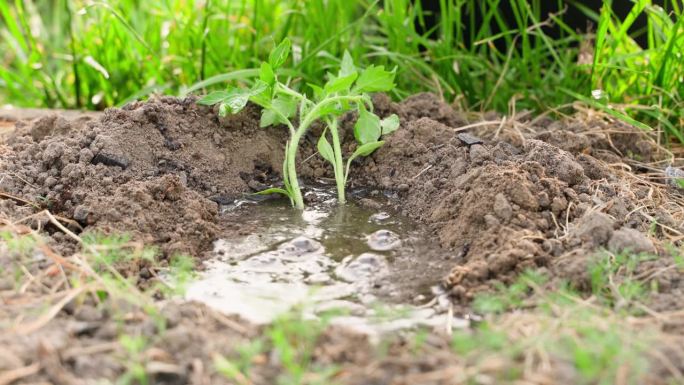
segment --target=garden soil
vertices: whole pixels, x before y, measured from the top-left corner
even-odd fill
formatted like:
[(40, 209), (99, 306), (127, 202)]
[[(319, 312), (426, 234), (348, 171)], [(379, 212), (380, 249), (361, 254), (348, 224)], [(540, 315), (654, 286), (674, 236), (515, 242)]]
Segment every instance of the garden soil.
[[(360, 204), (398, 213), (419, 222), (432, 238), (436, 252), (405, 263), (395, 280), (411, 282), (411, 273), (429, 265), (431, 278), (448, 293), (458, 314), (468, 315), (473, 297), (503, 284), (510, 284), (525, 270), (540, 270), (552, 278), (549, 284), (564, 282), (589, 295), (591, 288), (589, 266), (604, 253), (641, 252), (659, 256), (640, 264), (633, 275), (653, 278), (658, 290), (652, 293), (647, 306), (657, 312), (683, 308), (684, 282), (673, 264), (669, 246), (682, 240), (684, 217), (681, 193), (666, 177), (665, 168), (676, 160), (650, 136), (628, 125), (580, 109), (573, 115), (557, 120), (520, 113), (506, 119), (495, 114), (475, 115), (463, 113), (430, 94), (418, 94), (396, 104), (383, 95), (374, 96), (375, 111), (383, 117), (395, 112), (401, 119), (401, 128), (385, 139), (385, 145), (369, 157), (353, 162), (350, 190)], [(159, 97), (147, 102), (138, 102), (97, 115), (46, 115), (30, 120), (19, 120), (13, 130), (0, 132), (5, 143), (0, 145), (0, 213), (4, 221), (42, 231), (55, 253), (66, 256), (78, 251), (78, 245), (39, 211), (48, 210), (75, 234), (124, 232), (146, 244), (158, 246), (164, 259), (179, 252), (205, 259), (216, 239), (227, 234), (247, 234), (254, 230), (221, 216), (220, 206), (279, 183), (286, 129), (259, 129), (259, 109), (251, 105), (238, 115), (219, 118), (214, 109), (196, 104), (194, 98)], [(122, 328), (133, 334), (153, 335), (160, 332), (152, 320), (133, 313), (123, 324), (110, 318), (106, 312), (87, 302), (79, 306), (70, 302), (35, 332), (0, 334), (0, 372), (32, 367), (36, 372), (20, 377), (28, 382), (85, 383), (98, 376), (113, 378), (125, 371), (120, 359), (114, 359), (114, 341)], [(257, 335), (261, 330), (198, 305), (168, 302), (162, 311), (167, 320), (166, 335), (153, 350), (157, 383), (223, 383), (210, 364), (216, 354), (234, 355), (232, 347)], [(366, 339), (338, 330), (325, 333), (314, 355), (318, 361), (343, 365), (342, 381), (384, 384), (451, 383), (419, 376), (455, 360), (446, 343), (437, 340), (427, 343), (433, 354), (415, 357), (403, 341), (390, 344), (393, 360), (372, 361)], [(306, 183), (332, 178), (331, 169), (314, 152), (319, 127), (313, 127), (303, 146), (299, 170)], [(342, 116), (341, 132), (346, 138), (345, 151), (352, 151), (354, 114)], [(121, 270), (142, 285), (151, 276), (143, 265)], [(273, 381), (273, 367), (265, 364), (256, 383)], [(21, 315), (8, 308), (1, 315), (14, 320)], [(5, 277), (1, 293), (10, 293)]]

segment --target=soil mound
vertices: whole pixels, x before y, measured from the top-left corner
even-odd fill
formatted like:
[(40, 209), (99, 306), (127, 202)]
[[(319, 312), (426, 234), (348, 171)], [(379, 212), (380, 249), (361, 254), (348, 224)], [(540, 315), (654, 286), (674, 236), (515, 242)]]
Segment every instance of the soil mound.
[[(385, 146), (363, 165), (359, 183), (399, 193), (394, 201), (395, 209), (428, 225), (434, 234), (436, 243), (451, 251), (452, 266), (444, 281), (457, 299), (467, 300), (496, 283), (510, 283), (525, 269), (544, 269), (555, 278), (569, 281), (580, 289), (589, 289), (589, 265), (605, 248), (614, 253), (631, 252), (669, 255), (663, 244), (682, 232), (681, 196), (664, 182), (663, 164), (655, 160), (665, 156), (651, 138), (636, 129), (623, 124), (579, 115), (545, 126), (527, 125), (527, 135), (513, 128), (498, 135), (485, 127), (460, 135), (457, 128), (423, 115), (421, 111), (444, 110), (444, 106), (425, 109), (426, 104), (440, 105), (434, 96), (420, 95), (431, 102), (392, 104), (386, 110), (402, 116), (402, 129), (387, 139)], [(661, 289), (655, 308), (667, 308), (681, 291), (679, 274), (670, 269), (671, 273), (659, 274), (657, 282)], [(641, 264), (638, 274), (656, 271), (672, 264), (672, 258), (656, 259)]]
[(244, 113), (219, 120), (214, 110), (194, 104), (194, 99), (160, 98), (146, 103), (133, 103), (122, 109), (109, 109), (99, 120), (69, 120), (54, 115), (41, 118), (29, 126), (22, 127), (8, 140), (9, 150), (0, 167), (3, 177), (0, 183), (0, 189), (29, 201), (42, 204), (55, 213), (74, 219), (90, 230), (128, 232), (146, 242), (158, 244), (165, 253), (180, 252), (196, 253), (210, 246), (217, 233), (218, 202), (229, 200), (260, 186), (258, 180), (270, 173), (273, 165), (282, 164), (281, 141), (276, 131), (267, 132), (258, 128), (258, 111), (249, 107)]

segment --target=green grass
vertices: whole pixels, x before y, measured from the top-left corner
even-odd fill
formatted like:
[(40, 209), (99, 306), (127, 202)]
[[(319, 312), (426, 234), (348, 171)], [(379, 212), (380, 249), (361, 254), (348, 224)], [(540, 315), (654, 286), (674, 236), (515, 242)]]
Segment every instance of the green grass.
[(524, 271), (517, 279), (514, 283), (508, 286), (499, 283), (491, 293), (485, 293), (477, 295), (473, 302), (473, 309), (478, 312), (483, 314), (492, 313), (502, 313), (523, 306), (524, 302), (530, 295), (535, 287), (543, 285), (547, 277), (534, 271)]
[[(537, 306), (538, 295), (550, 289), (554, 290), (556, 299), (586, 297), (590, 295), (593, 302), (619, 313), (635, 315), (641, 314), (643, 310), (638, 306), (647, 302), (651, 291), (657, 291), (657, 285), (654, 280), (638, 279), (635, 272), (641, 263), (659, 258), (658, 256), (649, 254), (613, 253), (602, 251), (591, 257), (587, 267), (586, 275), (589, 282), (589, 288), (583, 293), (579, 292), (573, 285), (563, 281), (557, 282), (548, 282), (548, 277), (535, 271), (529, 270), (524, 272), (510, 285), (499, 284), (492, 290), (478, 294), (473, 301), (473, 309), (480, 314), (500, 314), (516, 309), (533, 308)], [(681, 258), (677, 252), (673, 251), (673, 264), (679, 265)]]
[[(147, 384), (153, 382), (146, 364), (151, 361), (148, 350), (164, 338), (167, 322), (156, 299), (181, 294), (184, 287), (192, 277), (195, 261), (185, 256), (174, 256), (169, 259), (167, 267), (163, 265), (155, 249), (143, 247), (125, 235), (107, 235), (92, 233), (82, 236), (81, 251), (69, 256), (63, 257), (51, 251), (44, 238), (36, 232), (17, 232), (12, 226), (0, 227), (0, 259), (4, 258), (5, 265), (0, 270), (0, 279), (14, 278), (16, 297), (25, 296), (41, 303), (34, 310), (20, 306), (22, 316), (17, 319), (13, 317), (2, 323), (3, 328), (18, 323), (31, 323), (34, 315), (38, 320), (52, 309), (55, 293), (75, 291), (79, 293), (71, 300), (76, 308), (88, 302), (102, 310), (104, 314), (117, 324), (117, 347), (112, 354), (121, 365), (122, 369), (114, 384)], [(138, 333), (127, 334), (124, 325), (130, 323), (131, 314), (148, 318), (154, 325), (156, 334), (148, 336)], [(163, 284), (159, 279), (151, 279), (152, 284), (138, 287), (136, 270), (125, 270), (137, 264), (146, 265), (151, 270), (162, 272), (167, 283)], [(35, 263), (38, 255), (54, 264)], [(49, 274), (45, 272), (56, 267), (59, 274)], [(30, 285), (37, 280), (40, 285)]]
[(135, 384), (146, 385), (150, 383), (148, 374), (145, 365), (147, 360), (145, 356), (145, 352), (148, 348), (149, 343), (145, 337), (141, 336), (133, 336), (125, 334), (119, 336), (118, 343), (123, 349), (123, 353), (120, 359), (125, 369), (124, 373), (120, 375), (116, 382), (117, 385), (131, 385)]
[(487, 378), (494, 383), (517, 383), (516, 380), (528, 380), (527, 374), (550, 372), (557, 376), (564, 372), (568, 377), (560, 382), (564, 383), (602, 385), (618, 383), (635, 384), (645, 383), (644, 378), (652, 367), (647, 358), (651, 352), (649, 348), (657, 338), (662, 338), (655, 328), (636, 328), (626, 324), (623, 318), (603, 309), (586, 306), (577, 297), (575, 302), (560, 302), (550, 296), (542, 301), (544, 306), (528, 312), (493, 316), (474, 328), (455, 332), (451, 344), (453, 350), (466, 367), (472, 369), (466, 372), (464, 383), (474, 383), (477, 378)]
[(236, 355), (230, 359), (220, 355), (214, 357), (214, 369), (224, 377), (239, 384), (251, 384), (251, 372), (254, 360), (256, 356), (269, 353), (279, 367), (279, 373), (275, 381), (279, 385), (313, 385), (336, 384), (332, 377), (339, 371), (335, 365), (322, 365), (314, 361), (314, 352), (321, 336), (328, 324), (330, 319), (335, 313), (324, 315), (321, 320), (308, 320), (303, 318), (302, 314), (298, 309), (294, 310), (281, 316), (266, 328), (262, 337), (236, 347)]
[(636, 302), (643, 302), (647, 298), (650, 282), (645, 282), (638, 280), (634, 277), (636, 269), (641, 262), (658, 259), (658, 256), (646, 254), (638, 254), (624, 253), (612, 254), (606, 252), (595, 257), (588, 267), (592, 293), (603, 305), (612, 307), (616, 310), (628, 309)]
[(635, 280), (632, 275), (639, 263), (653, 257), (645, 255), (612, 255), (605, 253), (596, 256), (588, 268), (591, 281), (591, 292), (581, 293), (566, 284), (554, 284), (537, 272), (527, 271), (509, 286), (500, 285), (496, 290), (478, 295), (473, 304), (473, 309), (485, 315), (485, 320), (474, 328), (456, 332), (453, 337), (452, 348), (468, 365), (481, 366), (483, 362), (497, 362), (496, 372), (486, 374), (505, 384), (525, 378), (520, 369), (520, 362), (524, 360), (526, 369), (533, 372), (551, 367), (571, 368), (573, 384), (612, 384), (618, 382), (629, 384), (644, 383), (644, 376), (649, 374), (650, 362), (644, 357), (651, 356), (654, 339), (663, 338), (656, 326), (652, 328), (634, 327), (626, 321), (626, 315), (644, 315), (636, 305), (636, 301), (646, 301), (648, 283)]
[[(585, 36), (565, 25), (562, 13), (542, 21), (541, 0), (442, 0), (438, 27), (422, 34), (416, 26), (423, 25), (427, 12), (409, 0), (384, 0), (384, 9), (371, 0), (240, 0), (152, 0), (145, 3), (133, 0), (88, 1), (82, 0), (0, 1), (0, 103), (29, 106), (100, 109), (125, 103), (157, 91), (177, 96), (209, 85), (209, 89), (222, 89), (227, 81), (245, 81), (257, 76), (257, 71), (245, 70), (264, 60), (275, 43), (288, 36), (294, 42), (295, 56), (285, 73), (303, 80), (291, 86), (301, 89), (307, 81), (320, 81), (328, 70), (336, 66), (346, 48), (362, 68), (372, 64), (398, 67), (396, 98), (420, 91), (438, 92), (468, 109), (509, 111), (511, 104), (520, 109), (544, 110), (591, 98), (591, 90), (601, 89), (607, 97), (602, 108), (617, 117), (630, 117), (682, 139), (684, 61), (680, 59), (684, 37), (682, 8), (662, 9), (643, 0), (635, 1), (633, 12), (622, 21), (606, 6), (599, 14), (585, 9), (586, 16), (597, 24), (595, 32)], [(646, 14), (648, 27), (639, 33), (647, 34), (648, 48), (639, 48), (627, 32), (639, 14)], [(593, 60), (578, 64), (579, 42), (594, 38)], [(515, 22), (507, 24), (497, 11), (500, 1), (510, 1), (515, 13)], [(562, 36), (554, 41), (542, 32), (541, 26), (552, 21), (562, 28)], [(465, 23), (461, 15), (479, 6), (486, 23)], [(489, 20), (503, 33), (491, 31)], [(467, 28), (471, 42), (464, 41)]]

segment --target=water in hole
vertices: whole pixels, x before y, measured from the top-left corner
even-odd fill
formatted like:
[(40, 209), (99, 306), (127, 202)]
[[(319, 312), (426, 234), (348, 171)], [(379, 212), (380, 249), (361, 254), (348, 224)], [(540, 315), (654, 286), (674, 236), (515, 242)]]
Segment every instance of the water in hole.
[(426, 306), (411, 304), (397, 304), (391, 297), (396, 293), (392, 283), (392, 262), (399, 258), (420, 258), (419, 251), (427, 239), (412, 222), (405, 218), (382, 211), (372, 211), (350, 203), (340, 207), (326, 192), (319, 191), (318, 203), (301, 211), (291, 208), (285, 200), (272, 200), (256, 203), (244, 201), (223, 208), (224, 215), (248, 229), (245, 235), (216, 240), (214, 246), (213, 257), (205, 263), (206, 269), (188, 288), (185, 298), (203, 302), (227, 314), (236, 314), (252, 322), (260, 324), (271, 322), (275, 317), (296, 307), (304, 312), (305, 316), (315, 317), (325, 312), (334, 311), (340, 314), (332, 321), (370, 334), (374, 334), (421, 325), (435, 327), (442, 325), (461, 326), (464, 320), (446, 320), (444, 298)]

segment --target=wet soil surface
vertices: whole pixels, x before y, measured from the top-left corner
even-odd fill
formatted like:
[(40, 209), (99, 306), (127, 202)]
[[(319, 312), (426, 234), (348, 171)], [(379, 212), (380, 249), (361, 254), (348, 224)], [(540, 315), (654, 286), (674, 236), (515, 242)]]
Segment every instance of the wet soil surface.
[[(365, 208), (352, 202), (340, 207), (328, 186), (322, 186), (310, 192), (318, 200), (303, 211), (293, 210), (286, 200), (280, 199), (257, 203), (244, 199), (222, 208), (225, 219), (253, 228), (249, 233), (226, 235), (214, 243), (213, 253), (204, 261), (205, 269), (187, 289), (184, 298), (202, 302), (224, 313), (237, 315), (255, 324), (269, 324), (295, 307), (307, 317), (316, 318), (334, 309), (347, 314), (333, 318), (332, 323), (366, 334), (375, 339), (392, 331), (423, 326), (445, 328), (447, 324), (462, 325), (462, 321), (455, 318), (447, 319), (446, 295), (441, 296), (442, 301), (427, 302), (442, 288), (433, 278), (444, 273), (440, 259), (442, 251), (433, 244), (417, 224), (402, 216)], [(390, 313), (395, 313), (393, 319), (382, 322), (377, 320)], [(422, 255), (420, 271), (415, 268), (415, 258)]]
[[(297, 219), (280, 201), (247, 202), (244, 195), (279, 183), (285, 130), (258, 128), (259, 110), (252, 105), (238, 115), (220, 119), (213, 109), (194, 104), (195, 99), (162, 98), (105, 111), (101, 117), (49, 115), (18, 123), (0, 146), (0, 212), (5, 222), (41, 230), (52, 250), (61, 255), (76, 254), (81, 246), (37, 211), (47, 209), (77, 235), (129, 233), (134, 240), (159, 247), (162, 261), (181, 253), (197, 258), (201, 277), (188, 291), (188, 297), (217, 308), (240, 307), (236, 298), (246, 298), (260, 282), (277, 292), (297, 297), (309, 282), (340, 289), (334, 299), (361, 313), (369, 312), (362, 297), (380, 298), (386, 302), (420, 306), (437, 295), (436, 315), (471, 317), (471, 301), (479, 294), (513, 282), (525, 270), (538, 270), (551, 277), (551, 283), (562, 281), (587, 294), (591, 291), (589, 268), (601, 251), (647, 253), (657, 256), (640, 264), (632, 274), (654, 278), (648, 305), (654, 312), (682, 309), (684, 284), (680, 270), (674, 266), (671, 245), (679, 246), (684, 234), (684, 211), (680, 192), (664, 170), (676, 161), (649, 136), (632, 127), (583, 111), (563, 120), (487, 117), (489, 124), (471, 125), (474, 120), (429, 94), (417, 94), (398, 104), (379, 94), (375, 98), (376, 110), (380, 115), (399, 114), (402, 125), (374, 155), (355, 161), (350, 177), (354, 204), (340, 212), (320, 184), (330, 182), (331, 170), (313, 151), (320, 127), (314, 127), (302, 151), (299, 170), (310, 191), (306, 198), (313, 210)], [(132, 313), (127, 320), (117, 320), (87, 300), (80, 308), (69, 301), (48, 323), (25, 334), (5, 332), (0, 339), (4, 347), (1, 371), (41, 365), (22, 379), (63, 383), (88, 383), (95, 378), (116, 378), (126, 370), (121, 360), (112, 359), (113, 343), (122, 333), (153, 335), (161, 333), (153, 321)], [(260, 328), (196, 303), (167, 300), (163, 311), (168, 329), (158, 345), (155, 383), (223, 383), (210, 366), (215, 354), (234, 355), (232, 347), (259, 334)], [(380, 363), (371, 371), (368, 334), (352, 334), (342, 326), (326, 334), (316, 353), (317, 360), (358, 367), (345, 379), (373, 378), (375, 383), (410, 383), (397, 378), (436, 369), (455, 359), (441, 341), (430, 342), (431, 357), (414, 357), (400, 341), (392, 347), (396, 361)], [(143, 264), (121, 270), (142, 286), (152, 277)], [(341, 131), (346, 137), (345, 151), (353, 151), (353, 114), (342, 117)], [(267, 367), (255, 383), (269, 383), (274, 377)], [(336, 284), (343, 283), (357, 298), (351, 301)], [(2, 299), (7, 303), (15, 291), (6, 285)], [(421, 383), (459, 383), (423, 378)], [(7, 319), (17, 320), (20, 314), (7, 310)], [(251, 322), (270, 321), (257, 313)], [(228, 287), (219, 293), (217, 279)], [(231, 311), (249, 319), (249, 312)]]

